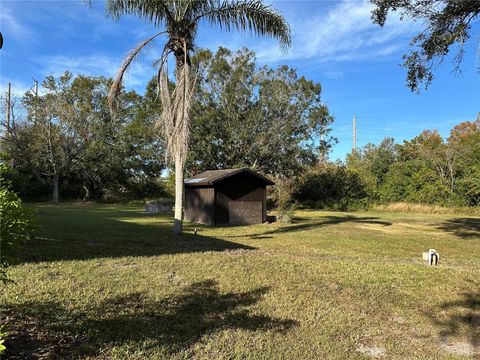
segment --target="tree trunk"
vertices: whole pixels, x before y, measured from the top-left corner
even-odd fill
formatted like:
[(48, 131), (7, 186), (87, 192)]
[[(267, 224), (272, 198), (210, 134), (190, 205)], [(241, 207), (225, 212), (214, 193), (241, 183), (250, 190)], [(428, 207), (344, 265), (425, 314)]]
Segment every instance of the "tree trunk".
[(84, 201), (85, 201), (89, 200), (91, 195), (90, 196), (90, 191), (88, 187), (85, 185), (83, 185), (83, 190), (84, 188), (85, 194), (83, 200)]
[(174, 222), (173, 233), (176, 235), (182, 235), (183, 204), (184, 194), (184, 164), (179, 154), (175, 154), (175, 201), (174, 218)]
[(54, 203), (58, 203), (59, 199), (59, 175), (57, 171), (54, 175), (53, 180), (53, 191), (52, 200)]

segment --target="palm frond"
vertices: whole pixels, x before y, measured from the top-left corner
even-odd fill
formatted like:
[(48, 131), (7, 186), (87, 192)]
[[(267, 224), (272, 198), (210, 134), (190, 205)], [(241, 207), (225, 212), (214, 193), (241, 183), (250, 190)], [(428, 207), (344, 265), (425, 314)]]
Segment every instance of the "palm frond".
[(203, 11), (192, 20), (192, 24), (204, 19), (210, 23), (216, 25), (229, 31), (233, 28), (242, 31), (250, 31), (256, 34), (278, 39), (283, 49), (289, 47), (291, 43), (291, 29), (282, 15), (271, 6), (263, 4), (261, 0), (240, 0), (234, 1), (222, 0), (211, 0), (203, 3), (196, 6)]
[(159, 32), (141, 43), (129, 53), (123, 62), (115, 78), (110, 90), (108, 98), (109, 106), (113, 113), (117, 110), (117, 102), (118, 96), (120, 92), (124, 76), (133, 62), (138, 56), (143, 49), (157, 37), (166, 32)]
[(163, 22), (172, 23), (174, 20), (174, 15), (172, 12), (172, 5), (175, 1), (169, 0), (107, 0), (106, 5), (106, 10), (108, 15), (117, 20), (123, 15), (134, 15), (139, 17), (152, 23), (156, 26), (160, 26)]

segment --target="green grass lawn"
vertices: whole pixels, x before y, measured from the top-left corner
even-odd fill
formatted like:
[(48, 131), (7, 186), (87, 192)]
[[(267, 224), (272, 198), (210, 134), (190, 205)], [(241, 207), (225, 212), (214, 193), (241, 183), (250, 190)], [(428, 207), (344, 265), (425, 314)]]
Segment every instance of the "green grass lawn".
[[(0, 299), (2, 323), (8, 323), (10, 332), (7, 358), (103, 358), (107, 359), (182, 358), (236, 358), (333, 359), (382, 357), (392, 359), (472, 358), (480, 355), (480, 218), (464, 215), (430, 215), (365, 212), (351, 213), (299, 211), (293, 224), (275, 223), (244, 227), (204, 227), (188, 223), (182, 238), (170, 236), (172, 221), (168, 216), (145, 214), (139, 206), (77, 206), (71, 205), (33, 205), (38, 214), (37, 238), (24, 247), (20, 263), (11, 267), (10, 275), (17, 282), (2, 288)], [(428, 267), (421, 259), (422, 252), (434, 247), (441, 255), (439, 267)], [(194, 226), (200, 230), (193, 235)]]

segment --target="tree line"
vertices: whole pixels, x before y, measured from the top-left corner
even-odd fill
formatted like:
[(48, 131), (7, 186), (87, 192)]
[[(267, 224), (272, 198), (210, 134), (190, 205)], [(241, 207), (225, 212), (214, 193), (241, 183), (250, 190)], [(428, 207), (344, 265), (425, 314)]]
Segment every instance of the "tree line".
[(14, 189), (27, 199), (41, 199), (51, 196), (52, 201), (57, 202), (61, 196), (69, 198), (97, 199), (125, 195), (134, 197), (162, 190), (157, 184), (157, 180), (165, 166), (161, 159), (162, 145), (151, 130), (152, 124), (151, 104), (146, 97), (141, 96), (132, 91), (121, 91), (122, 113), (116, 120), (112, 121), (107, 102), (108, 91), (112, 81), (103, 77), (73, 76), (68, 71), (58, 77), (47, 76), (42, 83), (42, 95), (36, 97), (30, 92), (13, 104), (11, 126), (5, 130), (1, 139), (2, 157), (5, 162), (11, 165)]
[[(281, 208), (288, 208), (294, 203), (311, 207), (347, 209), (369, 206), (374, 203), (385, 203), (402, 201), (450, 206), (475, 206), (480, 204), (480, 118), (454, 126), (446, 140), (436, 131), (426, 130), (411, 140), (398, 144), (391, 138), (386, 138), (379, 145), (369, 144), (348, 155), (345, 162), (326, 161), (329, 150), (336, 142), (329, 134), (333, 119), (321, 98), (321, 85), (298, 75), (294, 69), (284, 66), (273, 69), (266, 66), (257, 67), (254, 53), (247, 48), (234, 52), (221, 47), (216, 53), (206, 50), (199, 51), (192, 60), (199, 70), (195, 102), (192, 108), (192, 122), (187, 169), (190, 175), (209, 169), (250, 167), (273, 178), (277, 185), (272, 197)], [(122, 110), (113, 120), (108, 107), (108, 93), (112, 80), (103, 77), (75, 76), (67, 72), (58, 77), (48, 76), (43, 82), (42, 95), (36, 98), (29, 92), (13, 106), (11, 126), (3, 132), (1, 142), (3, 162), (11, 165), (10, 176), (15, 190), (25, 199), (79, 199), (108, 200), (174, 196), (163, 176), (169, 168), (165, 160), (165, 143), (154, 124), (161, 106), (157, 100), (156, 80), (150, 81), (143, 95), (122, 89), (119, 99)]]
[[(246, 48), (235, 52), (220, 47), (215, 53), (207, 50), (199, 50), (192, 59), (192, 66), (197, 70), (196, 93), (193, 105), (187, 163), (187, 177), (208, 169), (250, 167), (274, 179), (277, 185), (271, 197), (279, 208), (288, 209), (294, 204), (311, 207), (344, 209), (366, 207), (372, 204), (404, 201), (449, 206), (475, 206), (480, 204), (480, 118), (454, 126), (446, 140), (436, 131), (426, 130), (411, 140), (398, 144), (391, 138), (386, 138), (379, 145), (369, 144), (349, 154), (344, 162), (328, 162), (328, 152), (336, 141), (330, 134), (333, 118), (321, 98), (321, 85), (298, 75), (295, 69), (285, 66), (274, 68), (257, 66), (254, 53)], [(10, 165), (9, 177), (13, 182), (14, 189), (25, 199), (75, 199), (110, 200), (173, 196), (172, 175), (165, 181), (165, 175), (173, 170), (165, 160), (165, 142), (155, 124), (162, 105), (158, 100), (157, 82), (152, 78), (143, 95), (122, 88), (118, 98), (120, 111), (113, 120), (108, 105), (108, 93), (112, 83), (111, 79), (65, 73), (59, 77), (47, 76), (43, 81), (41, 95), (35, 98), (30, 92), (13, 104), (11, 127), (4, 131), (0, 140), (3, 162)]]
[[(3, 131), (0, 141), (3, 162), (11, 165), (10, 176), (15, 190), (25, 199), (50, 199), (55, 202), (61, 199), (107, 200), (167, 196), (171, 189), (161, 176), (174, 170), (166, 163), (166, 142), (156, 124), (162, 106), (158, 99), (157, 80), (151, 79), (143, 95), (121, 88), (118, 97), (118, 110), (113, 119), (109, 110), (108, 95), (113, 79), (81, 75), (74, 76), (67, 71), (59, 77), (48, 76), (44, 79), (39, 97), (27, 93), (13, 104), (11, 127)], [(267, 175), (288, 178), (315, 164), (320, 156), (324, 156), (335, 141), (329, 134), (333, 118), (322, 101), (320, 84), (298, 75), (295, 69), (285, 66), (274, 68), (257, 66), (254, 53), (247, 48), (234, 52), (221, 47), (216, 53), (200, 49), (191, 60), (197, 75), (195, 98), (193, 102), (187, 166), (187, 175), (214, 168), (251, 167)], [(316, 141), (321, 135), (325, 141)]]
[(401, 144), (396, 144), (393, 138), (385, 138), (379, 145), (369, 144), (349, 154), (344, 162), (323, 162), (303, 174), (298, 181), (298, 186), (292, 190), (292, 200), (311, 207), (346, 209), (367, 207), (373, 204), (383, 204), (395, 202), (405, 202), (451, 206), (480, 206), (480, 114), (476, 120), (459, 123), (452, 128), (449, 136), (445, 140), (437, 131), (425, 130), (411, 140), (405, 141)]

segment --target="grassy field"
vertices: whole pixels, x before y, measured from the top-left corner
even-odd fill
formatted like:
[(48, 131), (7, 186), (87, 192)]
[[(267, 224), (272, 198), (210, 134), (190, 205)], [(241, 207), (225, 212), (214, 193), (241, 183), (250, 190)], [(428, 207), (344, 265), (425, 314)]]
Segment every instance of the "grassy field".
[[(244, 227), (203, 227), (187, 223), (185, 236), (177, 239), (170, 235), (171, 221), (167, 216), (145, 214), (139, 206), (80, 206), (71, 205), (33, 205), (38, 213), (37, 238), (25, 246), (20, 263), (12, 267), (10, 274), (17, 283), (3, 287), (0, 296), (1, 318), (10, 328), (7, 358), (103, 358), (108, 359), (183, 358), (341, 359), (352, 358), (431, 359), (480, 357), (480, 218), (466, 215), (429, 215), (370, 212), (346, 213), (311, 211), (299, 211), (293, 224), (266, 224)], [(442, 254), (439, 267), (428, 267), (421, 259), (421, 252), (434, 248)], [(193, 234), (193, 227), (199, 228), (198, 235)]]

